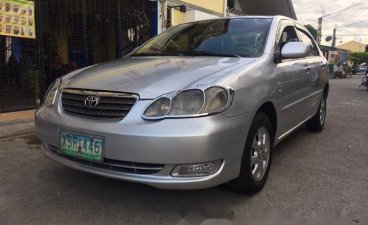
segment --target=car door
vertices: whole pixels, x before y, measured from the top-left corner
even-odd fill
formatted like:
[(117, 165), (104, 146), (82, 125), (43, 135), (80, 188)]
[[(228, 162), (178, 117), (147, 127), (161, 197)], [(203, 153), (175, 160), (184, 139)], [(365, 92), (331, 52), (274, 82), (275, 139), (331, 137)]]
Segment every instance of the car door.
[[(277, 91), (276, 98), (279, 121), (279, 130), (278, 134), (280, 138), (290, 130), (302, 122), (305, 117), (306, 113), (304, 109), (306, 106), (304, 99), (309, 93), (307, 72), (306, 73), (307, 58), (294, 58), (292, 59), (280, 59), (277, 63), (276, 67), (277, 75)], [(296, 32), (295, 25), (290, 21), (282, 21), (279, 29), (279, 33), (277, 38), (278, 42), (276, 44), (275, 49), (280, 52), (283, 46), (288, 42), (294, 41), (299, 41)]]
[(322, 58), (315, 42), (308, 32), (301, 27), (297, 27), (297, 32), (299, 41), (309, 45), (310, 47), (310, 53), (306, 60), (305, 68), (306, 72), (306, 81), (308, 85), (308, 92), (305, 98), (305, 110), (306, 114), (305, 117), (308, 117), (314, 115), (319, 105), (322, 94), (322, 90), (321, 85), (322, 82), (321, 77), (321, 73), (326, 72), (327, 68), (327, 61)]

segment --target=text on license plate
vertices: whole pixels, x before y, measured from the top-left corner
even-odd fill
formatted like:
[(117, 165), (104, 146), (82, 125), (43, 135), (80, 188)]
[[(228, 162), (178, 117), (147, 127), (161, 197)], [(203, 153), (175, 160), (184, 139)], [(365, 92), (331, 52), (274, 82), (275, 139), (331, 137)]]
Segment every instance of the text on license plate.
[(60, 144), (60, 150), (63, 154), (74, 157), (90, 161), (94, 161), (101, 162), (103, 158), (102, 159), (103, 145), (103, 138), (98, 136), (88, 135), (71, 132), (65, 131), (60, 131), (60, 138), (59, 136)]

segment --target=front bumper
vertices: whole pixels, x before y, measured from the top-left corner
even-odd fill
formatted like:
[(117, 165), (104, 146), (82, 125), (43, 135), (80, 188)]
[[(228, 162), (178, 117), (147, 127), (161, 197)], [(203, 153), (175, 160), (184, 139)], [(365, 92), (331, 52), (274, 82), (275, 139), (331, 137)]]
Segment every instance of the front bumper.
[[(36, 112), (36, 131), (38, 136), (43, 142), (42, 149), (46, 156), (67, 166), (83, 171), (107, 177), (147, 184), (155, 187), (169, 189), (196, 189), (212, 187), (231, 180), (237, 177), (239, 173), (242, 154), (247, 134), (253, 115), (250, 114), (229, 118), (222, 114), (207, 117), (179, 119), (167, 119), (159, 121), (145, 121), (140, 116), (144, 108), (150, 101), (142, 101), (137, 102), (128, 115), (121, 122), (109, 122), (75, 117), (65, 114), (61, 109), (60, 104), (50, 108), (42, 107)], [(52, 150), (49, 146), (59, 147), (59, 133), (60, 129), (70, 131), (103, 136), (105, 140), (104, 158), (119, 161), (138, 163), (162, 164), (163, 168), (156, 174), (144, 174), (116, 171), (68, 159)], [(175, 165), (208, 162), (223, 159), (223, 164), (215, 174), (202, 177), (172, 177), (171, 173)]]

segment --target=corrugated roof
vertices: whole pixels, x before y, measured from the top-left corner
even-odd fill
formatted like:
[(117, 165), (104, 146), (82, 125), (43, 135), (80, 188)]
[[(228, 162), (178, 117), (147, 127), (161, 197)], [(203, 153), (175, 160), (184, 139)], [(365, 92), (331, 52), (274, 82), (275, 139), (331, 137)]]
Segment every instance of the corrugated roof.
[(339, 45), (336, 47), (343, 49), (354, 52), (365, 52), (365, 47), (366, 49), (367, 44), (365, 44), (355, 41), (349, 41), (349, 42)]
[(289, 17), (295, 19), (297, 19), (297, 17), (291, 0), (235, 0), (234, 9), (240, 11), (250, 15), (281, 15)]

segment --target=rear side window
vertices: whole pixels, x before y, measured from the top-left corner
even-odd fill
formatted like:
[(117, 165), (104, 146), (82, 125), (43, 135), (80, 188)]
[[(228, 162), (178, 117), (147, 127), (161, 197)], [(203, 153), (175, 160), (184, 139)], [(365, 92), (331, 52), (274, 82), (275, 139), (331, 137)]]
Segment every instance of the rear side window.
[(318, 56), (319, 54), (318, 48), (317, 47), (311, 37), (304, 32), (304, 31), (297, 29), (297, 32), (299, 37), (299, 41), (304, 43), (310, 46), (310, 56)]

